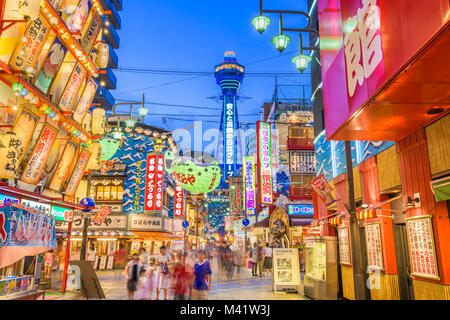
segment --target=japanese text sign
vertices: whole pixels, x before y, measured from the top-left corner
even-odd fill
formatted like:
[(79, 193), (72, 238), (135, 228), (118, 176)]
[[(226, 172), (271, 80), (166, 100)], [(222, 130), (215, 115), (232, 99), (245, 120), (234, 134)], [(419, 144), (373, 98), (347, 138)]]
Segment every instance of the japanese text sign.
[(183, 212), (184, 200), (183, 193), (184, 195), (184, 191), (176, 182), (175, 187), (175, 196), (174, 213), (174, 217), (183, 217)]
[(90, 153), (87, 148), (83, 148), (81, 151), (78, 161), (75, 167), (71, 177), (69, 181), (65, 192), (67, 196), (72, 196), (74, 195), (83, 176), (88, 162), (90, 157)]
[(263, 204), (272, 204), (273, 201), (272, 196), (273, 189), (272, 186), (272, 166), (271, 159), (272, 155), (271, 146), (271, 128), (270, 124), (258, 120), (257, 125), (257, 148), (258, 158), (259, 180), (260, 190), (259, 190), (261, 202)]
[(245, 201), (245, 208), (247, 215), (251, 215), (255, 214), (256, 204), (256, 199), (255, 176), (255, 157), (251, 156), (244, 156), (244, 162), (243, 173), (244, 179)]

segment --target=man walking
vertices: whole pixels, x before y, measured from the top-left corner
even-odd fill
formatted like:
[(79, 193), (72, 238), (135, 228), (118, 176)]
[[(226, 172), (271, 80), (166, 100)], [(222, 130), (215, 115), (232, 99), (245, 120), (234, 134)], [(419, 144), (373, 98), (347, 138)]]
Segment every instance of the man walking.
[(195, 275), (191, 297), (192, 300), (208, 300), (208, 292), (211, 288), (211, 278), (212, 272), (211, 267), (209, 261), (205, 259), (205, 251), (200, 250), (197, 255), (198, 259), (194, 267), (194, 275)]
[(263, 267), (263, 248), (260, 240), (258, 240), (258, 244), (256, 250), (256, 260), (258, 269), (259, 277), (262, 277)]
[(137, 290), (137, 286), (142, 266), (142, 264), (139, 260), (139, 255), (135, 252), (132, 257), (132, 259), (127, 265), (125, 271), (128, 280), (127, 285), (129, 299), (132, 300), (134, 299), (134, 296)]

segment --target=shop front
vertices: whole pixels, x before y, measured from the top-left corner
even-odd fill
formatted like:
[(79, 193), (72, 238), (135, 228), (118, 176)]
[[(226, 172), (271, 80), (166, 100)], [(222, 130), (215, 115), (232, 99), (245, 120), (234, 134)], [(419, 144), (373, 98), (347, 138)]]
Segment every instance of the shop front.
[[(361, 255), (368, 282), (370, 299), (425, 299), (450, 300), (450, 259), (447, 253), (450, 239), (449, 196), (445, 190), (450, 177), (450, 147), (448, 83), (449, 71), (447, 54), (449, 47), (449, 26), (450, 8), (448, 4), (438, 0), (424, 2), (343, 0), (335, 2), (318, 0), (320, 39), (340, 39), (334, 45), (321, 50), (326, 133), (316, 139), (317, 174), (323, 174), (333, 187), (337, 201), (332, 209), (319, 199), (317, 205), (319, 218), (326, 223), (327, 232), (336, 232), (338, 238), (343, 297), (355, 300), (354, 276), (352, 266), (351, 247), (352, 239), (349, 231), (348, 212), (343, 203), (348, 204), (348, 188), (345, 169), (345, 153), (339, 151), (343, 146), (343, 142), (330, 140), (368, 140), (352, 142), (353, 176), (358, 220), (362, 244)], [(370, 39), (363, 38), (363, 30), (371, 25)], [(373, 41), (373, 45), (364, 48), (364, 39)], [(433, 13), (422, 19), (425, 12)], [(337, 215), (330, 219), (330, 211)], [(331, 154), (327, 155), (327, 142)]]

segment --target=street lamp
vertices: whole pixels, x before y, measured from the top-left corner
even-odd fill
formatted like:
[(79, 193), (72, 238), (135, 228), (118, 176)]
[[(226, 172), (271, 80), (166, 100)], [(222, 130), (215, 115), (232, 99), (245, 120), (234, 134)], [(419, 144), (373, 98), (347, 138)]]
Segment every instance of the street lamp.
[(276, 49), (281, 53), (285, 50), (290, 41), (291, 40), (289, 36), (282, 34), (278, 34), (280, 35), (275, 36), (272, 38), (272, 42), (275, 46)]
[(269, 18), (265, 16), (261, 15), (252, 19), (252, 23), (257, 31), (261, 34), (266, 30), (271, 21), (270, 18)]
[(131, 118), (126, 120), (125, 119), (125, 123), (126, 127), (131, 128), (133, 128), (135, 126), (136, 122), (137, 121)]
[(311, 57), (306, 55), (301, 54), (299, 55), (294, 57), (291, 61), (295, 64), (297, 69), (301, 72), (305, 71), (307, 69), (308, 65), (308, 64), (311, 60)]
[(143, 106), (142, 107), (138, 109), (138, 112), (143, 119), (147, 114), (149, 110)]

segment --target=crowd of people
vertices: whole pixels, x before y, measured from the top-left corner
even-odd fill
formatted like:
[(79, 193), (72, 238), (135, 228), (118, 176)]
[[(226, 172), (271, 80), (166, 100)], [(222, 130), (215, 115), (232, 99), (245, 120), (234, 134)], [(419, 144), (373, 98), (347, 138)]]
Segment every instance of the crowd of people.
[(176, 300), (207, 300), (212, 281), (212, 264), (217, 263), (218, 280), (240, 279), (245, 267), (252, 268), (252, 276), (270, 275), (272, 271), (272, 249), (267, 242), (264, 247), (260, 242), (255, 243), (251, 249), (237, 248), (233, 250), (230, 244), (225, 241), (219, 244), (208, 244), (204, 250), (191, 250), (171, 252), (164, 246), (160, 247), (158, 257), (149, 257), (144, 248), (140, 248), (138, 253), (134, 253), (131, 260), (126, 265), (125, 272), (127, 280), (128, 299), (167, 299), (169, 294)]

